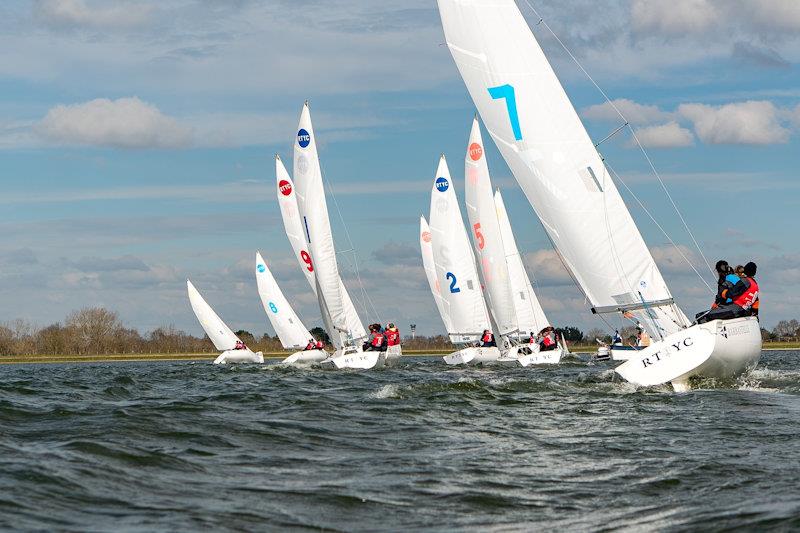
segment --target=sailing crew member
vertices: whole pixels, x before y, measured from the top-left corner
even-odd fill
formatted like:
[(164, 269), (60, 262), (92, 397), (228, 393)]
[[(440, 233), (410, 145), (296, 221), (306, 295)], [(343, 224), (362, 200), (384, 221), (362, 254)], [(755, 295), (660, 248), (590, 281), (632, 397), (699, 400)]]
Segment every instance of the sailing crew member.
[(637, 326), (636, 347), (648, 347), (651, 343), (651, 339), (648, 334), (641, 322), (637, 322)]
[(364, 346), (364, 351), (383, 351), (385, 344), (385, 337), (380, 330), (380, 326), (377, 324), (371, 324), (369, 328), (370, 330), (370, 335), (368, 341)]
[(749, 262), (744, 266), (742, 278), (732, 288), (724, 290), (721, 295), (723, 298), (730, 299), (731, 302), (718, 306), (715, 310), (713, 308), (704, 315), (698, 318), (697, 322), (702, 323), (719, 319), (728, 319), (754, 315), (757, 315), (758, 311), (759, 287), (754, 277), (757, 270), (757, 266), (754, 262)]
[(615, 332), (612, 338), (612, 340), (611, 344), (614, 345), (622, 345), (623, 341), (621, 336), (619, 332), (619, 330), (615, 330)]
[(487, 329), (483, 331), (481, 339), (480, 347), (497, 347), (495, 336)]
[(400, 344), (400, 334), (398, 328), (391, 322), (387, 324), (385, 332), (387, 342), (387, 346), (394, 346)]
[(248, 348), (247, 347), (241, 340), (237, 340), (235, 345), (234, 350), (245, 350)]
[(313, 338), (310, 338), (304, 350), (306, 350), (306, 351), (315, 349), (315, 342)]
[(540, 343), (540, 351), (549, 351), (557, 349), (557, 343), (555, 339), (555, 335), (553, 327), (547, 327), (543, 332), (542, 340)]
[[(718, 274), (718, 290), (710, 310), (716, 310), (720, 305), (731, 304), (732, 300), (723, 296), (723, 293), (733, 288), (740, 280), (740, 278), (725, 260), (720, 260), (715, 264), (715, 269)], [(704, 311), (696, 315), (696, 321), (701, 324), (701, 319), (707, 315), (710, 311)]]
[(321, 341), (323, 340), (317, 340), (315, 343), (314, 348), (318, 350), (322, 350), (324, 347), (324, 343)]

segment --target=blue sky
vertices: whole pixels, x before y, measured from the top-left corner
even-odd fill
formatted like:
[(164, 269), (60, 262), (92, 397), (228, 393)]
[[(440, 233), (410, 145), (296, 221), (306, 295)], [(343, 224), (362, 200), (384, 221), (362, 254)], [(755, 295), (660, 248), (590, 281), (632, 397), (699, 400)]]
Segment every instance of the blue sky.
[[(443, 328), (426, 285), (417, 242), (418, 216), (427, 211), (430, 184), (440, 153), (446, 153), (462, 200), (462, 160), (474, 110), (445, 45), (434, 0), (209, 2), (197, 0), (141, 1), (43, 0), (0, 4), (0, 44), (8, 53), (0, 55), (0, 210), (0, 322), (22, 317), (44, 326), (85, 305), (103, 305), (118, 311), (125, 322), (144, 331), (167, 324), (200, 333), (186, 297), (184, 280), (189, 277), (231, 327), (271, 333), (256, 293), (253, 264), (257, 248), (272, 263), (274, 274), (308, 326), (320, 323), (314, 298), (295, 264), (275, 200), (273, 157), (276, 152), (288, 160), (302, 102), (310, 98), (325, 176), (334, 189), (342, 218), (328, 198), (339, 250), (349, 248), (342, 219), (357, 251), (362, 281), (383, 320), (417, 324), (421, 334), (440, 332)], [(796, 287), (800, 285), (800, 181), (800, 3), (789, 0), (613, 0), (605, 3), (530, 1), (632, 122), (710, 261), (723, 257), (734, 263), (759, 262), (765, 326), (800, 315)], [(486, 152), (495, 184), (502, 187), (515, 233), (548, 315), (555, 324), (600, 327), (556, 258), (538, 222), (495, 148)], [(623, 134), (602, 145), (602, 154), (699, 268), (700, 257), (627, 134)], [(593, 138), (599, 141), (619, 125), (601, 97), (540, 26), (534, 29)], [(623, 193), (679, 304), (690, 314), (708, 304), (708, 291), (642, 211)], [(343, 270), (352, 294), (359, 292), (349, 257), (342, 253)], [(523, 0), (521, 10), (534, 25), (537, 21)], [(362, 312), (365, 323), (377, 319)]]

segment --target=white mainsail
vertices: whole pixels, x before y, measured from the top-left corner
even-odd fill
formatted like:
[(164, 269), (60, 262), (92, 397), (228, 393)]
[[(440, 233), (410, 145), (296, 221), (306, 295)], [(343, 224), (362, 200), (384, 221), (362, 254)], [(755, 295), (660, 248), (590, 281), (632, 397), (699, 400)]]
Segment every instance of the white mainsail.
[(472, 252), (455, 193), (453, 184), (444, 155), (440, 160), (431, 193), (430, 224), (433, 254), (437, 280), (442, 288), (442, 297), (447, 304), (450, 320), (448, 332), (452, 342), (470, 342), (478, 338), (484, 329), (489, 329), (489, 320)]
[(221, 351), (232, 350), (240, 340), (233, 332), (220, 318), (213, 310), (200, 294), (191, 282), (187, 279), (187, 289), (191, 306), (196, 316), (202, 327), (216, 348)]
[[(317, 285), (312, 257), (307, 248), (306, 238), (299, 210), (295, 186), (280, 158), (276, 155), (276, 176), (277, 196), (286, 233), (294, 252), (300, 268), (315, 294), (317, 293)], [(340, 293), (342, 297), (348, 328), (354, 339), (361, 339), (366, 337), (366, 333), (350, 296), (341, 279), (339, 279)], [(323, 321), (329, 321), (328, 317), (323, 317)]]
[(513, 0), (438, 0), (446, 41), (462, 77), (486, 127), (544, 226), (556, 249), (597, 313), (632, 311), (649, 331), (660, 338), (690, 324), (684, 314), (677, 308), (657, 266), (596, 149), (540, 47)]
[(304, 348), (312, 336), (308, 330), (303, 324), (283, 294), (261, 254), (256, 252), (256, 277), (259, 295), (265, 311), (272, 326), (279, 338), (283, 347), (287, 349), (298, 348)]
[(508, 335), (519, 330), (510, 284), (510, 280), (502, 236), (493, 196), (491, 181), (484, 152), (479, 123), (476, 118), (473, 123), (465, 159), (465, 200), (474, 249), (488, 301), (488, 306), (497, 327), (495, 334)]
[(528, 333), (532, 332), (537, 333), (550, 324), (547, 319), (535, 293), (525, 268), (514, 237), (509, 218), (499, 188), (494, 195), (494, 200), (503, 241), (518, 325), (521, 332)]
[(425, 273), (438, 311), (448, 332), (452, 330), (450, 323), (449, 311), (441, 293), (441, 284), (437, 281), (436, 269), (434, 261), (432, 243), (432, 238), (429, 226), (424, 216), (420, 216), (420, 245)]

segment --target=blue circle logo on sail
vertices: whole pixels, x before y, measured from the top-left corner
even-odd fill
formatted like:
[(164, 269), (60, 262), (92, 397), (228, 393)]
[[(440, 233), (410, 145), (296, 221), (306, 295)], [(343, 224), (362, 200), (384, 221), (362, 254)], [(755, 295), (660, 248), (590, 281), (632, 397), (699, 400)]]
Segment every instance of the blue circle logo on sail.
[(304, 129), (300, 129), (297, 134), (297, 140), (300, 147), (305, 148), (309, 145), (311, 141), (311, 137), (309, 133)]
[(266, 268), (265, 265), (262, 264), (258, 264), (257, 267), (258, 272), (262, 273), (265, 272)]
[(447, 191), (449, 187), (449, 183), (447, 179), (443, 177), (438, 177), (435, 182), (436, 189), (441, 192), (443, 192)]
[(269, 308), (273, 313), (277, 313), (278, 311), (277, 307), (273, 302), (269, 302), (268, 306)]

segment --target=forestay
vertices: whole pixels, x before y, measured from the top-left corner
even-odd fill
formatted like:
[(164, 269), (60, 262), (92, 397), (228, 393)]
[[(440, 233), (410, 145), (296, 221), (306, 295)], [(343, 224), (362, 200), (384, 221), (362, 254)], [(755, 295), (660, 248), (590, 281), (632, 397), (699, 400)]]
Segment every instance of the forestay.
[[(295, 257), (310, 286), (316, 295), (317, 287), (314, 271), (314, 265), (311, 255), (308, 250), (302, 222), (299, 211), (295, 186), (280, 158), (276, 155), (276, 176), (277, 196), (286, 233), (294, 252)], [(365, 338), (366, 334), (357, 312), (349, 294), (340, 277), (339, 284), (349, 330), (355, 339)]]
[(431, 194), (430, 221), (433, 255), (436, 272), (436, 278), (442, 289), (442, 296), (447, 305), (450, 319), (449, 330), (451, 341), (457, 343), (474, 341), (479, 337), (483, 330), (489, 328), (489, 320), (476, 269), (473, 255), (466, 232), (445, 157), (441, 156)]
[(429, 226), (424, 216), (420, 216), (420, 244), (424, 270), (438, 311), (448, 332), (452, 331), (447, 304), (444, 300), (441, 293), (441, 284), (437, 281), (436, 270), (433, 255), (432, 238)]
[(465, 198), (470, 230), (480, 273), (488, 300), (487, 305), (497, 327), (495, 334), (506, 335), (519, 330), (511, 289), (505, 250), (493, 196), (491, 181), (485, 156), (479, 123), (475, 118), (472, 126), (465, 161)]
[(513, 234), (509, 218), (499, 188), (494, 195), (494, 201), (504, 246), (518, 325), (521, 332), (538, 332), (550, 324), (533, 289), (530, 279), (526, 271)]
[(580, 285), (596, 312), (634, 311), (653, 334), (664, 335), (688, 325), (688, 320), (674, 304), (670, 292), (606, 168), (551, 67), (513, 0), (437, 0), (448, 46), (484, 123), (544, 226), (566, 266)]
[(259, 295), (263, 306), (269, 320), (280, 340), (283, 347), (287, 349), (304, 348), (312, 336), (303, 324), (283, 294), (261, 254), (256, 252), (256, 277)]
[(221, 351), (231, 350), (236, 347), (237, 341), (242, 342), (225, 323), (224, 323), (203, 298), (191, 282), (187, 279), (187, 289), (190, 303), (195, 314), (202, 327), (216, 348)]

